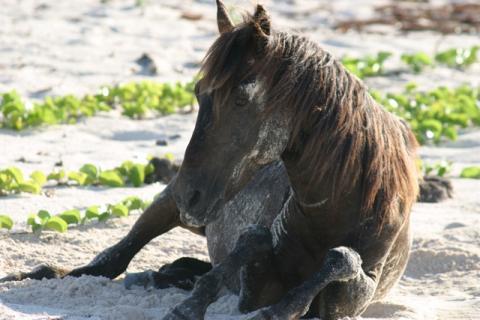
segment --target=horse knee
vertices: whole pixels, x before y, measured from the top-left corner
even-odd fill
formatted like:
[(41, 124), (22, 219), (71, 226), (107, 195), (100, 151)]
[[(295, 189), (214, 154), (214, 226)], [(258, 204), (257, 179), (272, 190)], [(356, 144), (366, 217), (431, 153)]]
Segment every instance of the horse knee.
[(241, 233), (236, 243), (247, 245), (256, 245), (260, 244), (260, 245), (264, 244), (271, 245), (272, 240), (272, 236), (270, 231), (267, 227), (260, 225), (253, 225), (246, 228), (243, 233)]
[(373, 297), (375, 289), (375, 283), (362, 272), (354, 278), (343, 282), (333, 282), (326, 287), (322, 292), (317, 303), (318, 312), (317, 315), (326, 320), (342, 319), (348, 317), (355, 317), (361, 315), (365, 310), (371, 301)]
[(337, 247), (329, 250), (325, 258), (324, 266), (329, 269), (336, 281), (347, 281), (356, 278), (361, 271), (362, 260), (359, 254), (354, 250), (350, 248), (346, 247)]
[(249, 263), (260, 259), (271, 252), (273, 248), (272, 240), (272, 236), (270, 230), (266, 227), (259, 225), (254, 225), (246, 228), (244, 232), (240, 234), (234, 249), (231, 256), (240, 259), (239, 263), (241, 263), (241, 265)]
[(331, 282), (318, 296), (317, 305), (318, 314), (323, 319), (327, 320), (358, 316), (364, 311), (374, 296), (376, 285), (375, 281), (366, 274), (361, 267), (362, 261), (359, 254), (355, 251), (349, 248), (343, 247), (339, 247), (330, 250), (326, 258), (326, 263), (330, 265), (335, 275), (335, 281)]

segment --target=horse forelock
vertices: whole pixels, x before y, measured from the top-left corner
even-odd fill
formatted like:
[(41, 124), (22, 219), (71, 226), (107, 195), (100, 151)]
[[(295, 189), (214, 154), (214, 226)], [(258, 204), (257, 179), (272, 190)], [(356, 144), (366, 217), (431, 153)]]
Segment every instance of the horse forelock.
[(406, 125), (385, 110), (372, 99), (363, 83), (348, 71), (330, 54), (313, 41), (301, 36), (285, 32), (272, 31), (271, 35), (261, 48), (255, 40), (255, 28), (250, 16), (232, 31), (221, 35), (210, 49), (202, 66), (204, 86), (208, 90), (217, 90), (224, 99), (242, 78), (254, 74), (262, 84), (267, 108), (293, 108), (294, 113), (291, 136), (288, 148), (291, 152), (302, 154), (297, 163), (313, 178), (309, 183), (313, 189), (323, 180), (333, 183), (330, 198), (333, 202), (357, 187), (361, 188), (361, 210), (365, 216), (377, 215), (386, 224), (393, 215), (408, 212), (418, 194), (418, 175), (415, 160), (416, 139)]

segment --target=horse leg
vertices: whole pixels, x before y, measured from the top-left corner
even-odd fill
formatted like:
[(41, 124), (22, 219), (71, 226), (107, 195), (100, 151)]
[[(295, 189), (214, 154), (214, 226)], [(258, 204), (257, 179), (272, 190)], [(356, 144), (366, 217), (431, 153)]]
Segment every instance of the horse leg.
[(126, 275), (124, 282), (125, 288), (130, 289), (133, 285), (137, 285), (145, 287), (154, 287), (158, 289), (164, 289), (170, 287), (175, 287), (186, 290), (192, 290), (195, 283), (196, 278), (203, 275), (212, 269), (211, 263), (188, 257), (183, 257), (176, 260), (173, 263), (162, 266), (159, 271), (154, 271), (150, 270), (137, 273), (130, 273)]
[(88, 265), (80, 267), (70, 271), (62, 268), (58, 268), (50, 265), (42, 265), (36, 268), (31, 272), (22, 272), (10, 275), (4, 278), (0, 279), (0, 282), (11, 281), (20, 281), (24, 279), (61, 278), (65, 276), (71, 276), (78, 277), (82, 275), (104, 276), (113, 279), (125, 271), (129, 263), (133, 258), (137, 252), (141, 250), (148, 242), (159, 235), (167, 232), (180, 224), (178, 210), (172, 196), (171, 183), (145, 211), (136, 222), (126, 237), (113, 246), (106, 249), (96, 256)]
[(281, 299), (286, 291), (279, 274), (273, 262), (274, 258), (273, 251), (272, 254), (268, 254), (253, 262), (248, 264), (241, 269), (240, 276), (240, 290), (238, 307), (240, 312), (247, 313), (273, 304)]
[(193, 319), (203, 319), (208, 306), (216, 300), (221, 289), (227, 282), (231, 281), (230, 277), (236, 277), (241, 267), (244, 265), (260, 259), (260, 257), (271, 254), (272, 246), (272, 241), (271, 234), (268, 228), (261, 226), (252, 226), (242, 233), (237, 241), (234, 249), (221, 263), (215, 266), (198, 280), (195, 285), (190, 297), (178, 305), (163, 318), (164, 320)]
[(364, 310), (373, 296), (375, 289), (375, 282), (362, 271), (361, 264), (362, 264), (360, 256), (352, 249), (344, 247), (339, 247), (329, 250), (327, 255), (320, 271), (311, 278), (299, 286), (290, 290), (279, 302), (271, 306), (261, 309), (251, 320), (279, 319), (284, 320), (297, 319), (306, 314), (314, 298), (330, 285), (337, 285), (341, 286), (342, 297), (337, 294), (332, 297), (326, 297), (324, 301), (326, 305), (324, 314), (321, 313), (322, 319), (334, 319), (357, 315)]

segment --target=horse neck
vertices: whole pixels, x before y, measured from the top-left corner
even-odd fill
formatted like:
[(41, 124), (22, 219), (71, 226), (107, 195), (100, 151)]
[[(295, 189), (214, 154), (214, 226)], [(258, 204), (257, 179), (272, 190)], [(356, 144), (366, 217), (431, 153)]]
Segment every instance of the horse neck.
[[(296, 202), (298, 207), (306, 214), (317, 214), (321, 211), (328, 212), (339, 211), (349, 215), (357, 212), (360, 205), (360, 194), (359, 189), (355, 185), (347, 192), (344, 190), (335, 190), (335, 180), (333, 175), (327, 175), (318, 180), (315, 176), (317, 173), (310, 169), (306, 168), (297, 161), (297, 157), (289, 158), (288, 156), (283, 159), (291, 187), (293, 191), (293, 196), (292, 200)], [(339, 196), (337, 194), (344, 192)]]

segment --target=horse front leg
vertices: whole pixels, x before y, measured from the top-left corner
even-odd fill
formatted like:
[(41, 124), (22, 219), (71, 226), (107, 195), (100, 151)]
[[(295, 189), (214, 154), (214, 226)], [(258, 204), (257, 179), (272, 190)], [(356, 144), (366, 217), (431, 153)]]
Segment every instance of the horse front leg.
[(272, 254), (272, 240), (270, 230), (262, 226), (250, 226), (245, 232), (240, 235), (232, 252), (219, 264), (214, 267), (197, 281), (189, 298), (178, 305), (165, 316), (162, 320), (168, 320), (203, 319), (208, 306), (217, 299), (220, 291), (225, 284), (231, 281), (231, 277), (237, 277), (241, 268), (245, 265), (261, 259), (263, 256)]
[(169, 264), (162, 266), (159, 271), (148, 270), (143, 272), (127, 274), (124, 280), (124, 286), (128, 289), (135, 285), (145, 287), (143, 288), (153, 287), (159, 289), (163, 289), (171, 287), (175, 287), (186, 290), (192, 290), (194, 286), (196, 278), (203, 275), (212, 269), (211, 263), (188, 257), (182, 257)]
[(138, 219), (128, 234), (116, 244), (106, 249), (99, 254), (87, 265), (72, 270), (68, 270), (50, 265), (42, 265), (29, 272), (21, 272), (13, 274), (1, 279), (0, 282), (13, 281), (20, 281), (26, 279), (61, 278), (65, 276), (71, 276), (78, 277), (82, 275), (103, 276), (113, 279), (125, 271), (128, 265), (135, 255), (139, 251), (152, 239), (162, 234), (167, 232), (180, 224), (179, 216), (175, 201), (173, 200), (172, 193), (171, 182), (165, 189)]
[(324, 298), (325, 305), (325, 310), (320, 316), (325, 320), (342, 318), (346, 316), (354, 316), (360, 314), (366, 307), (372, 298), (375, 290), (375, 282), (365, 274), (361, 267), (362, 262), (358, 253), (351, 249), (344, 247), (339, 247), (330, 250), (327, 254), (321, 270), (312, 277), (299, 286), (290, 290), (279, 302), (271, 306), (262, 309), (250, 320), (265, 320), (269, 319), (284, 320), (298, 319), (307, 313), (312, 302), (316, 296), (329, 286), (338, 286), (342, 296), (334, 295), (333, 298)]

